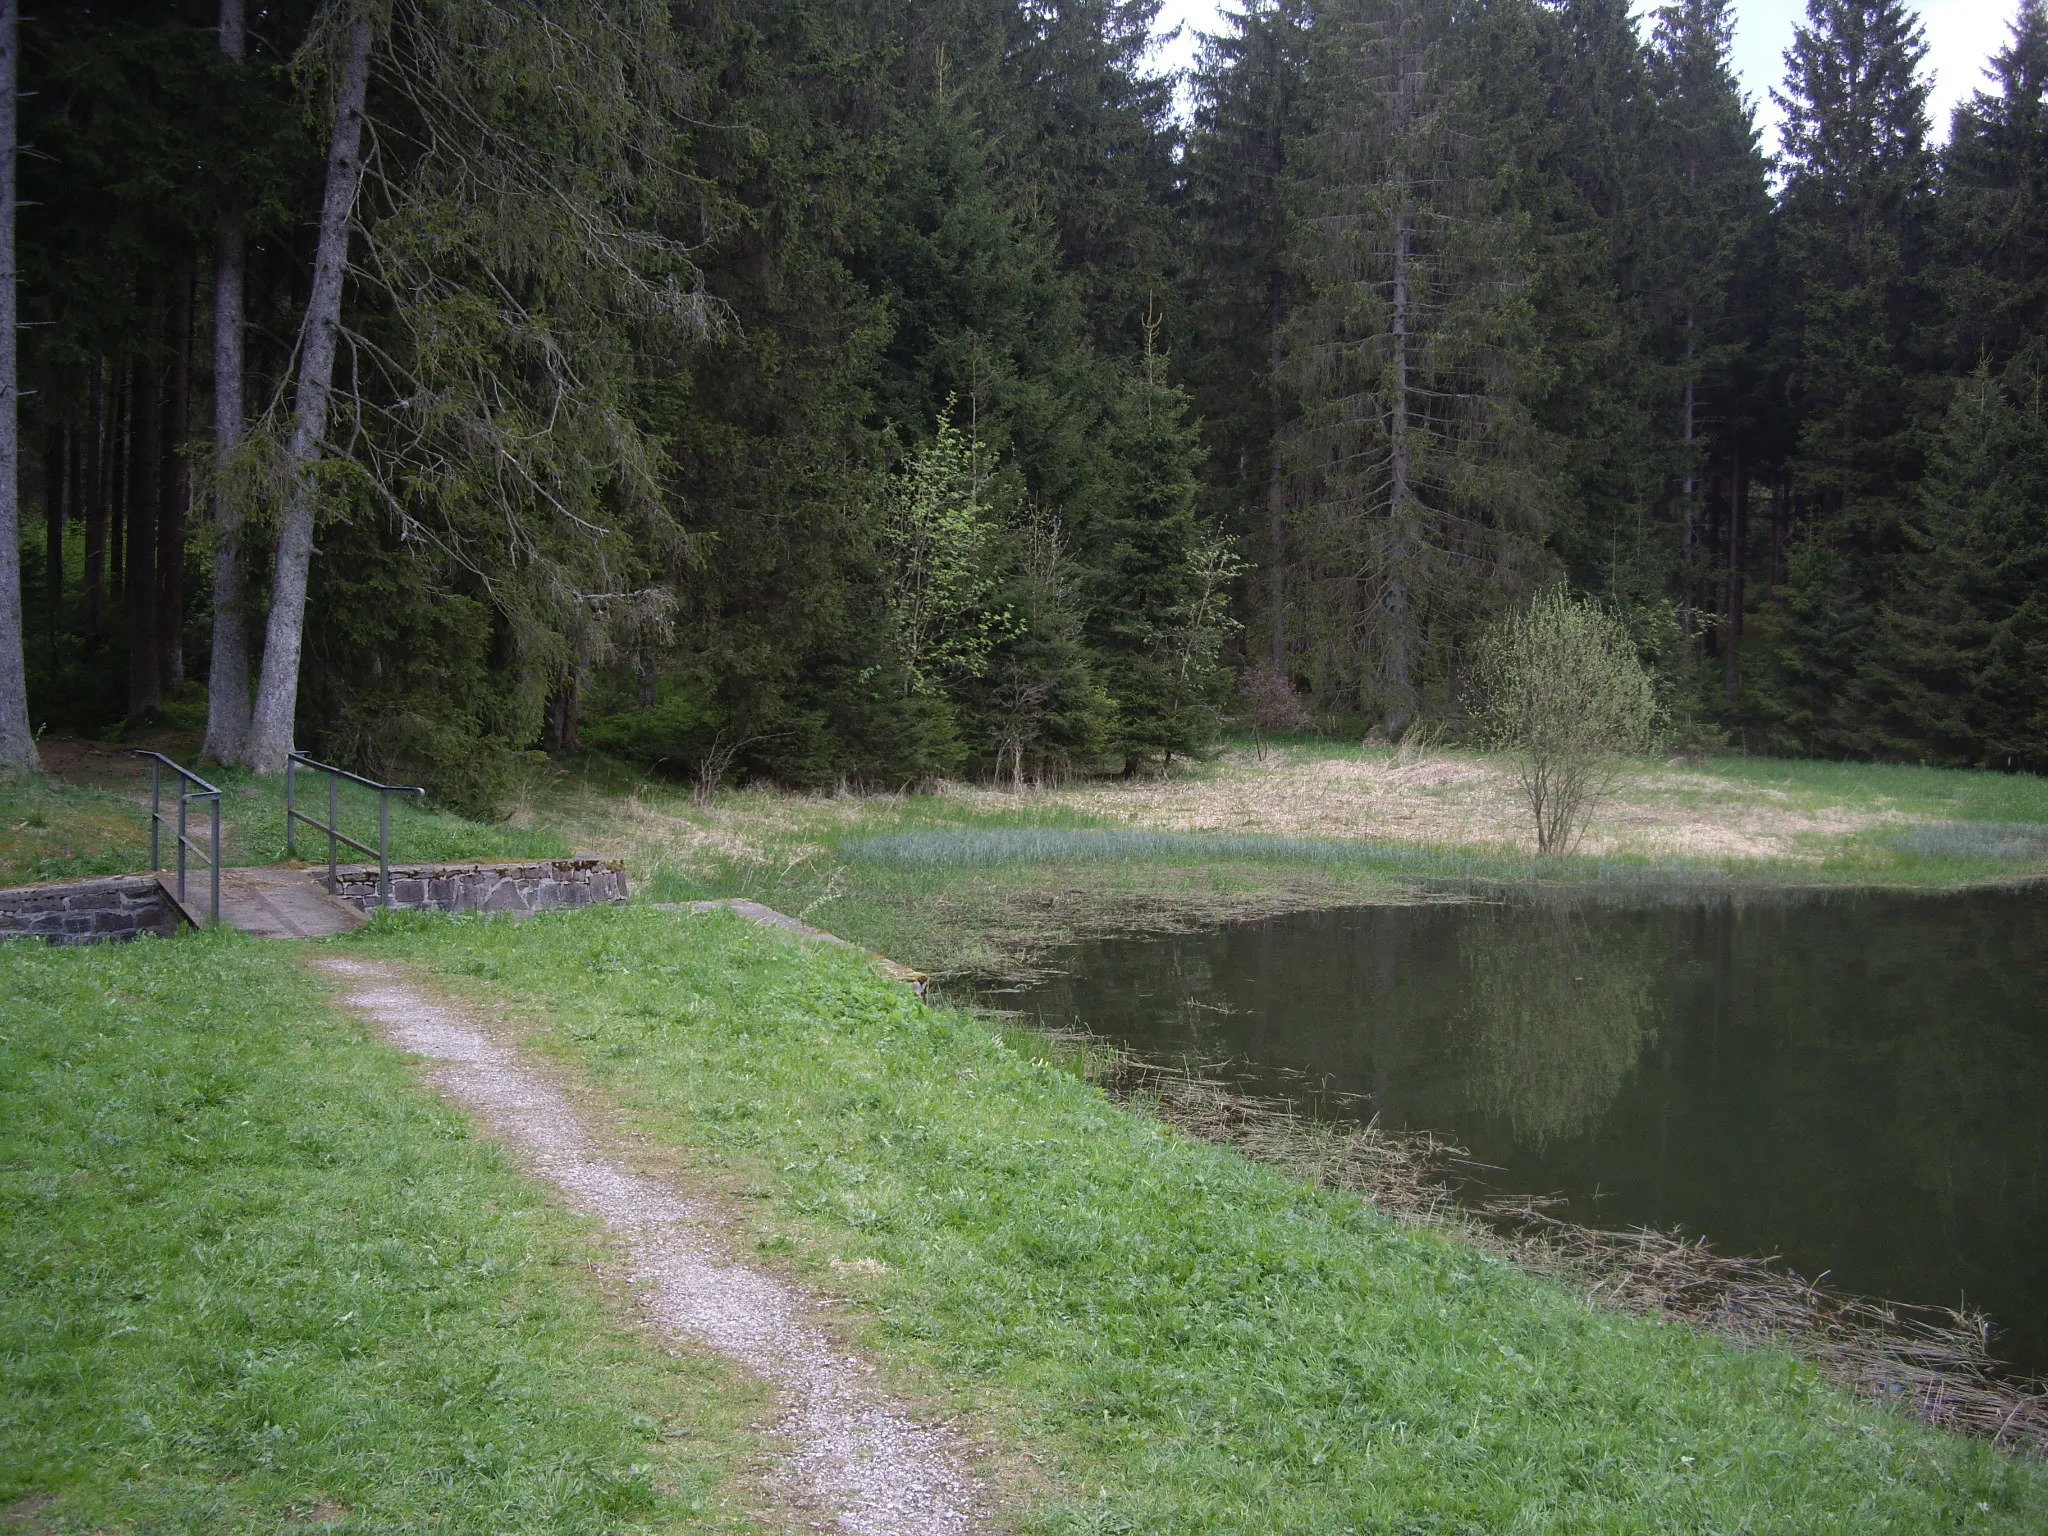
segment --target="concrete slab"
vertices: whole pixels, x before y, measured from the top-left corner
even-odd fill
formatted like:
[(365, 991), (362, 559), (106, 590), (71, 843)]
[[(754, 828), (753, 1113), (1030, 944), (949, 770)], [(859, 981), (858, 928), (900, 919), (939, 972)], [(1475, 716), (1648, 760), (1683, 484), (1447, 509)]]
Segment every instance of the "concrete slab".
[(907, 986), (921, 999), (928, 995), (931, 979), (926, 973), (874, 953), (841, 937), (816, 928), (766, 905), (744, 898), (727, 898), (678, 904), (652, 903), (658, 910), (704, 912), (723, 910), (757, 923), (782, 929), (809, 940), (857, 950), (868, 955), (884, 975)]
[[(325, 891), (323, 878), (304, 870), (231, 868), (221, 872), (221, 919), (228, 925), (260, 938), (328, 937), (357, 930), (369, 921), (367, 915)], [(196, 906), (203, 911), (207, 897), (200, 893)], [(187, 906), (194, 905), (189, 884)]]

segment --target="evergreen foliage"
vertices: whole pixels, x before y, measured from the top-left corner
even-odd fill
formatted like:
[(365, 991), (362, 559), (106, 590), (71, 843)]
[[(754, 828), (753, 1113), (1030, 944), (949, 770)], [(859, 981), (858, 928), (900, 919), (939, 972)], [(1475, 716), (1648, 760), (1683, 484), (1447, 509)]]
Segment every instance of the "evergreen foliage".
[[(287, 513), (310, 497), (314, 534), (295, 732), (300, 742), (488, 808), (521, 752), (599, 746), (692, 778), (905, 785), (962, 772), (1018, 784), (1159, 765), (1206, 750), (1223, 712), (1256, 697), (1361, 729), (1471, 718), (1478, 636), (1560, 578), (1636, 633), (1677, 730), (1784, 750), (2039, 767), (2039, 383), (2048, 363), (2048, 9), (2018, 0), (2009, 38), (1941, 138), (1927, 120), (1923, 38), (1908, 0), (1812, 0), (1786, 59), (1784, 153), (1774, 177), (1730, 62), (1731, 0), (1671, 0), (1637, 20), (1620, 0), (1244, 0), (1202, 46), (1183, 101), (1151, 60), (1157, 0), (736, 0), (730, 4), (302, 0), (265, 7), (234, 55), (219, 0), (112, 1), (25, 19), (21, 35), (21, 629), (32, 723), (95, 728), (176, 705), (207, 671), (216, 567), (245, 578), (233, 634), (255, 638)], [(339, 60), (358, 15), (373, 21), (362, 184), (341, 294), (331, 417), (307, 457), (289, 448)], [(244, 431), (217, 426), (210, 369), (218, 250), (240, 250)]]
[(1432, 686), (1442, 698), (1453, 680), (1451, 659), (1494, 593), (1513, 591), (1534, 560), (1554, 499), (1545, 440), (1527, 405), (1541, 361), (1527, 291), (1536, 259), (1527, 216), (1508, 197), (1472, 70), (1457, 50), (1478, 40), (1453, 28), (1454, 10), (1439, 0), (1364, 0), (1329, 16), (1314, 37), (1309, 78), (1319, 125), (1297, 173), (1304, 299), (1287, 342), (1300, 413), (1287, 435), (1302, 500), (1311, 675), (1320, 692), (1352, 695), (1395, 736), (1412, 720)]

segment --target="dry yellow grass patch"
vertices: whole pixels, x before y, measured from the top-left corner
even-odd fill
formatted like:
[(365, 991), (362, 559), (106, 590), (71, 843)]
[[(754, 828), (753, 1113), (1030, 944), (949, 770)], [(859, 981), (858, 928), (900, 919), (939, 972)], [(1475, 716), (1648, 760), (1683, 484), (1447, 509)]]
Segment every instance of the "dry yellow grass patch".
[[(1250, 754), (1229, 754), (1198, 775), (1126, 782), (1091, 781), (1036, 796), (1078, 811), (1148, 829), (1315, 838), (1390, 840), (1534, 854), (1534, 836), (1514, 767), (1504, 760), (1446, 750), (1403, 761), (1397, 753), (1372, 753), (1353, 758), (1298, 758), (1276, 751), (1262, 762)], [(1899, 817), (1894, 813), (1794, 807), (1782, 791), (1730, 783), (1708, 774), (1662, 769), (1630, 777), (1598, 810), (1578, 851), (1591, 855), (1629, 854), (1649, 857), (1819, 859), (1811, 840), (1844, 836)], [(949, 792), (990, 811), (1018, 803), (1018, 796), (956, 785)]]

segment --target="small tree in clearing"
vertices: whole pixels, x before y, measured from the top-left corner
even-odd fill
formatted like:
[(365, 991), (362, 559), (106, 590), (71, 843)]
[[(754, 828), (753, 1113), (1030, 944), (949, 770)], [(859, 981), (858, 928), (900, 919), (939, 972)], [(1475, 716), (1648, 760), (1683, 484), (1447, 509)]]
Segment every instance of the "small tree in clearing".
[(1015, 628), (1012, 618), (993, 604), (997, 580), (992, 560), (995, 529), (981, 507), (981, 478), (975, 443), (952, 423), (950, 399), (932, 442), (914, 455), (892, 488), (891, 525), (893, 572), (891, 604), (908, 692), (939, 696), (948, 682), (985, 673), (995, 644)]
[(1624, 626), (1606, 610), (1556, 589), (1496, 623), (1480, 644), (1478, 675), (1492, 740), (1517, 758), (1526, 803), (1534, 817), (1539, 855), (1564, 854), (1578, 841), (1599, 801), (1614, 788), (1626, 759), (1649, 749), (1658, 713), (1653, 687)]

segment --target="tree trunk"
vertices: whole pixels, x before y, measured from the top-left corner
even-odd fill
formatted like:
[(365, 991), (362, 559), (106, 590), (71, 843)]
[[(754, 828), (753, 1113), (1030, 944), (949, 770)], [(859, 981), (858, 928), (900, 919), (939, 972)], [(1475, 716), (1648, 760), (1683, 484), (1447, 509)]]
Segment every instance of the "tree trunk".
[(1724, 647), (1724, 699), (1733, 702), (1737, 696), (1739, 683), (1738, 660), (1743, 631), (1744, 609), (1744, 544), (1746, 539), (1748, 476), (1739, 447), (1733, 454), (1727, 540), (1727, 560), (1728, 572), (1726, 637)]
[(195, 295), (195, 272), (189, 264), (170, 304), (169, 377), (166, 391), (156, 569), (157, 649), (162, 697), (173, 698), (185, 680), (183, 657), (184, 587), (189, 499), (189, 468), (185, 450), (189, 435), (192, 318)]
[[(162, 707), (161, 670), (158, 656), (156, 554), (162, 439), (162, 378), (154, 363), (146, 356), (133, 365), (134, 382), (133, 424), (130, 432), (124, 604), (128, 650), (128, 719), (133, 722)], [(161, 332), (162, 318), (155, 294), (146, 294), (142, 305), (151, 322), (148, 333), (153, 338)]]
[(71, 433), (67, 426), (52, 424), (46, 429), (45, 472), (46, 557), (45, 574), (46, 626), (48, 644), (54, 669), (60, 614), (64, 593), (64, 533), (67, 516), (70, 473)]
[(1271, 614), (1271, 666), (1277, 678), (1288, 678), (1285, 618), (1285, 588), (1284, 565), (1286, 542), (1283, 469), (1280, 452), (1283, 404), (1281, 385), (1284, 274), (1276, 264), (1269, 277), (1269, 469), (1267, 493), (1270, 544), (1269, 603)]
[[(1389, 738), (1398, 738), (1414, 717), (1409, 558), (1412, 491), (1410, 313), (1411, 232), (1408, 173), (1404, 162), (1400, 170), (1393, 245), (1391, 338), (1394, 372), (1390, 417), (1387, 566), (1385, 607), (1388, 624), (1383, 725)], [(1413, 119), (1413, 89), (1406, 54), (1406, 6), (1396, 6), (1394, 70), (1394, 132), (1405, 158), (1405, 134)]]
[(0, 0), (0, 761), (34, 772), (40, 765), (28, 715), (20, 576), (17, 348), (17, 306), (15, 252), (18, 24), (19, 0)]
[(110, 434), (105, 361), (95, 357), (90, 378), (84, 497), (85, 540), (83, 581), (84, 633), (96, 639), (102, 632), (106, 605), (109, 518), (107, 441)]
[(294, 743), (295, 715), (316, 495), (312, 472), (323, 451), (351, 220), (361, 175), (360, 142), (372, 43), (371, 19), (365, 8), (353, 20), (335, 104), (313, 281), (304, 323), (290, 450), (291, 485), (284, 510), (273, 568), (271, 603), (259, 684), (242, 761), (259, 772), (281, 772)]
[(1389, 738), (1397, 738), (1413, 719), (1413, 693), (1408, 570), (1409, 506), (1412, 494), (1412, 467), (1410, 437), (1409, 281), (1410, 236), (1405, 195), (1400, 202), (1394, 243), (1392, 340), (1395, 368), (1395, 383), (1391, 408), (1391, 443), (1389, 479), (1389, 528), (1386, 605), (1388, 625), (1384, 727)]
[(125, 529), (132, 455), (129, 451), (133, 420), (133, 392), (134, 370), (132, 364), (124, 364), (116, 371), (112, 414), (109, 425), (108, 452), (109, 583), (108, 598), (110, 605), (121, 601), (125, 594), (126, 554)]
[[(1267, 495), (1270, 547), (1271, 662), (1275, 675), (1284, 681), (1289, 675), (1286, 639), (1285, 570), (1287, 535), (1281, 450), (1284, 405), (1282, 385), (1285, 270), (1277, 247), (1268, 275), (1269, 467)], [(1273, 117), (1269, 139), (1272, 202), (1276, 231), (1284, 227), (1282, 216), (1286, 166), (1286, 123), (1276, 70), (1271, 84)]]
[(1787, 577), (1785, 561), (1791, 511), (1789, 489), (1786, 477), (1780, 473), (1773, 481), (1771, 494), (1770, 559), (1769, 581), (1774, 589), (1785, 584)]
[[(241, 210), (232, 193), (224, 192), (217, 211), (214, 306), (215, 532), (207, 731), (201, 756), (220, 762), (237, 762), (243, 754), (249, 727), (249, 641), (244, 558), (241, 546), (241, 507), (227, 488), (228, 470), (243, 437), (243, 299), (245, 248)], [(219, 51), (239, 63), (246, 51), (242, 0), (220, 0)]]

